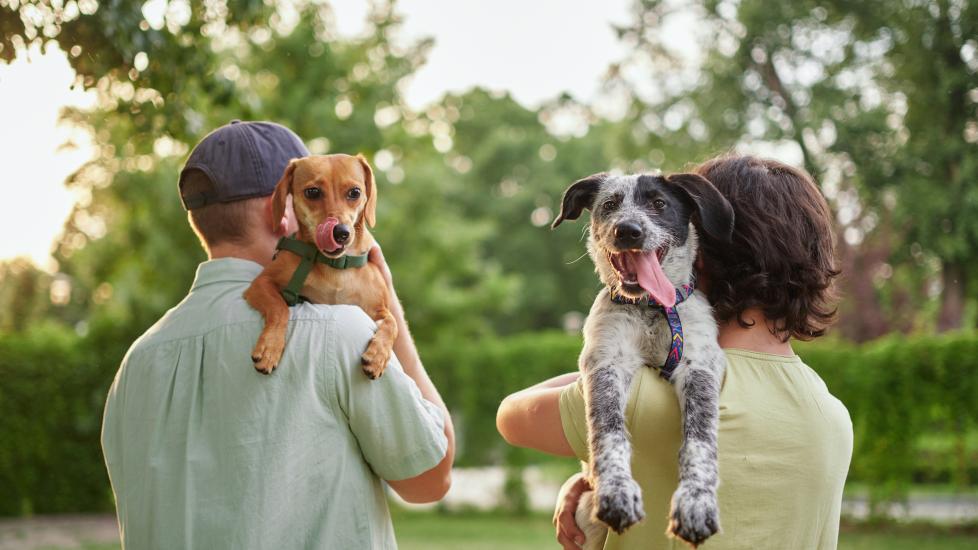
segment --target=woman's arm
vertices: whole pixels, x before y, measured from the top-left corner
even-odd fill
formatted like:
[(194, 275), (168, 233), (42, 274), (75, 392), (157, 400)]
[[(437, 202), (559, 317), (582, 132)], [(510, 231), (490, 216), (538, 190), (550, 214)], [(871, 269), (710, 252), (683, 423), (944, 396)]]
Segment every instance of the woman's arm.
[(565, 436), (560, 417), (559, 404), (560, 393), (567, 386), (577, 381), (580, 374), (576, 372), (558, 376), (510, 395), (503, 400), (498, 409), (496, 422), (498, 431), (509, 444), (533, 449), (560, 456), (576, 456)]

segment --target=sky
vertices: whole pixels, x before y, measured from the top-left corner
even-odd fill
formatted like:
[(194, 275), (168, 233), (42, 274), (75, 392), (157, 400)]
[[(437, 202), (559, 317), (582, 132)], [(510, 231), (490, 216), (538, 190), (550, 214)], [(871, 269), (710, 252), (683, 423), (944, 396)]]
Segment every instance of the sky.
[[(449, 3), (426, 0), (400, 0), (397, 8), (404, 17), (402, 40), (432, 37), (436, 41), (425, 66), (419, 70), (406, 90), (406, 102), (419, 109), (448, 92), (460, 92), (475, 86), (509, 91), (516, 100), (531, 107), (566, 91), (583, 102), (594, 98), (607, 65), (622, 58), (625, 53), (612, 31), (612, 23), (627, 23), (630, 0), (587, 1), (583, 0), (455, 0)], [(2, 183), (5, 196), (0, 205), (0, 261), (24, 255), (49, 272), (57, 269), (49, 254), (77, 197), (64, 184), (65, 179), (94, 154), (89, 136), (79, 130), (58, 124), (59, 114), (65, 106), (91, 106), (94, 100), (93, 94), (70, 88), (74, 75), (63, 52), (52, 47), (45, 55), (35, 48), (9, 65), (0, 64), (0, 118), (5, 128), (0, 134), (0, 161), (3, 167)], [(346, 0), (332, 3), (340, 35), (353, 36), (363, 32), (368, 0)]]

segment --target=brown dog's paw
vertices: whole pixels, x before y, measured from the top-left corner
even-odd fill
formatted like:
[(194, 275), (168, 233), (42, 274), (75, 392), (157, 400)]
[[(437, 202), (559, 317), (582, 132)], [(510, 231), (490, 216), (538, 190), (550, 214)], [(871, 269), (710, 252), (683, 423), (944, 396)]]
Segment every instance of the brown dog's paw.
[(270, 374), (277, 366), (284, 351), (284, 338), (262, 333), (255, 347), (252, 352), (251, 357), (255, 369), (264, 374)]
[(363, 372), (371, 379), (376, 379), (382, 376), (390, 358), (390, 352), (385, 350), (375, 342), (372, 341), (361, 358)]

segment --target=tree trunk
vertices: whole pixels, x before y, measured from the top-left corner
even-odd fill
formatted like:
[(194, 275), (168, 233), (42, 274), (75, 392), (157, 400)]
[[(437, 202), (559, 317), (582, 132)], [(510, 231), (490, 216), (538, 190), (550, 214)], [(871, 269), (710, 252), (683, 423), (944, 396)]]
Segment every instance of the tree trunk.
[(937, 323), (937, 332), (945, 332), (962, 328), (965, 303), (966, 283), (966, 271), (961, 264), (953, 262), (944, 262), (942, 271), (943, 289), (941, 297), (941, 305)]
[(884, 313), (874, 284), (873, 275), (891, 253), (887, 240), (872, 235), (858, 248), (851, 246), (841, 236), (843, 231), (839, 230), (837, 234), (837, 250), (842, 276), (838, 283), (840, 295), (845, 297), (839, 305), (840, 309), (839, 323), (836, 329), (844, 338), (858, 342), (863, 342), (880, 337), (894, 329), (901, 330), (892, 323), (902, 316), (896, 315), (896, 308), (891, 308), (894, 313), (888, 316)]

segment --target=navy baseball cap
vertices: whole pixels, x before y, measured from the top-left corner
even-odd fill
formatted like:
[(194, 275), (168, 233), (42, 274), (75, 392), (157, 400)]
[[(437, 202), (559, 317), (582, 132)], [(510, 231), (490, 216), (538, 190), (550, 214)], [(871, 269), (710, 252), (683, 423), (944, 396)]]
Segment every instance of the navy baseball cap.
[[(190, 210), (208, 205), (270, 195), (291, 159), (308, 156), (309, 152), (299, 137), (285, 126), (269, 122), (253, 122), (234, 120), (228, 124), (218, 128), (207, 135), (192, 150), (180, 175), (179, 186), (182, 203), (185, 209)], [(189, 180), (195, 182), (185, 190), (185, 183)], [(206, 180), (204, 185), (200, 185), (202, 179)]]

